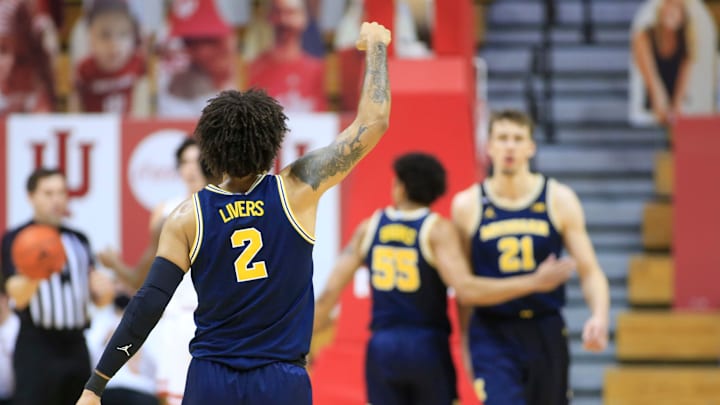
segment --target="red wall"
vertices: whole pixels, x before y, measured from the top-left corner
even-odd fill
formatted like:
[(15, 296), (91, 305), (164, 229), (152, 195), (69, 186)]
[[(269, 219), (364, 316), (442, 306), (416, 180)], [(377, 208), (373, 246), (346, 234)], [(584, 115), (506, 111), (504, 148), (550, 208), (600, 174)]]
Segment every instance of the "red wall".
[(673, 253), (675, 272), (675, 307), (679, 309), (720, 309), (720, 255), (715, 254), (720, 247), (720, 187), (717, 180), (720, 175), (720, 116), (697, 118), (683, 118), (678, 120), (673, 130), (674, 156), (673, 237)]

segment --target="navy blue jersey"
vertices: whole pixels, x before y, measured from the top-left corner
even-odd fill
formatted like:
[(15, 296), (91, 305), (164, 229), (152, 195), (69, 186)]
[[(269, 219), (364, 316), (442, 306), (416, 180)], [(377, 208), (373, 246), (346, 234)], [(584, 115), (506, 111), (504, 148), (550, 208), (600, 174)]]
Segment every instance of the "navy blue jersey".
[(372, 289), (372, 313), (371, 330), (401, 327), (412, 327), (429, 328), (449, 333), (450, 329), (447, 313), (447, 289), (433, 265), (433, 259), (428, 244), (429, 229), (437, 216), (428, 209), (423, 209), (411, 212), (403, 212), (388, 208), (374, 215), (368, 229), (363, 248), (366, 253), (365, 262), (371, 273), (370, 278)]
[(211, 185), (193, 195), (197, 219), (197, 236), (191, 254), (191, 274), (198, 297), (198, 306), (195, 314), (196, 334), (190, 345), (191, 354), (196, 358), (214, 361), (239, 370), (251, 369), (279, 361), (294, 362), (302, 361), (309, 350), (313, 322), (314, 302), (312, 279), (313, 268), (312, 253), (314, 240), (296, 221), (287, 202), (281, 177), (265, 174), (245, 193), (231, 193)]
[[(471, 246), (471, 254), (474, 271), (479, 276), (502, 278), (534, 272), (540, 263), (553, 253), (559, 257), (563, 246), (562, 238), (552, 222), (547, 202), (548, 179), (544, 177), (536, 197), (526, 206), (515, 209), (502, 208), (489, 197), (484, 183), (480, 187), (480, 195), (482, 206), (480, 224), (472, 239)], [(565, 290), (563, 285), (548, 293), (538, 293), (515, 299), (499, 305), (483, 308), (476, 308), (476, 312), (512, 316), (531, 316), (535, 313), (551, 312), (561, 308), (565, 301)]]

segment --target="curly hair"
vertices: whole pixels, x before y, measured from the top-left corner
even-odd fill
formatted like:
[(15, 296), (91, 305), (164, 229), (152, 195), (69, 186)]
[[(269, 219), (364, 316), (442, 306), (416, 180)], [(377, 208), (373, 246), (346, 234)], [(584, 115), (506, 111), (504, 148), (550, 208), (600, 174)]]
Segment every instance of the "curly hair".
[(228, 90), (211, 99), (203, 110), (195, 131), (201, 150), (201, 159), (207, 166), (212, 175), (219, 176), (226, 174), (233, 177), (243, 177), (269, 171), (278, 152), (288, 128), (286, 124), (287, 118), (281, 105), (262, 90), (252, 89), (245, 92)]
[(446, 192), (446, 172), (443, 166), (434, 156), (423, 153), (408, 153), (397, 158), (393, 165), (393, 169), (397, 177), (404, 187), (409, 200), (416, 203), (429, 206)]

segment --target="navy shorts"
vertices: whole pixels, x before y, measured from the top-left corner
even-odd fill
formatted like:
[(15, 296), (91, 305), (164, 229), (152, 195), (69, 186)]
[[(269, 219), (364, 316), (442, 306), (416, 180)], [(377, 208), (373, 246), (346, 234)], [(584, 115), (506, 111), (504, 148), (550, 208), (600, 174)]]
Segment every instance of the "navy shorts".
[(182, 405), (208, 405), (212, 404), (253, 405), (259, 404), (268, 405), (284, 405), (288, 404), (307, 405), (312, 405), (312, 394), (310, 381), (305, 368), (294, 364), (282, 362), (272, 363), (252, 370), (236, 370), (212, 361), (193, 358), (189, 367), (185, 390)]
[(366, 359), (366, 383), (368, 402), (373, 405), (450, 405), (457, 399), (456, 376), (450, 353), (447, 333), (417, 329), (393, 329), (389, 330), (374, 331), (367, 348)]
[(569, 357), (567, 335), (564, 320), (560, 314), (552, 314), (530, 319), (500, 318), (485, 316), (473, 316), (469, 334), (470, 346), (474, 376), (474, 387), (479, 399), (483, 400), (484, 405), (561, 405), (569, 403), (568, 378)]

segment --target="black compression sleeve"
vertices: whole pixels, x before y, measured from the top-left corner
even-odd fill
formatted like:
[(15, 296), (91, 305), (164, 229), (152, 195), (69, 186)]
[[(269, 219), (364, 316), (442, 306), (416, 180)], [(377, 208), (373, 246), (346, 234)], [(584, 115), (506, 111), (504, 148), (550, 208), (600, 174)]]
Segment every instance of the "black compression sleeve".
[[(156, 257), (144, 284), (130, 302), (126, 309), (121, 321), (108, 343), (96, 368), (97, 372), (110, 378), (137, 352), (159, 320), (169, 301), (184, 276), (184, 272), (175, 264), (161, 257)], [(100, 396), (104, 387), (100, 387), (96, 384), (89, 384), (93, 381), (92, 377), (86, 387)]]

